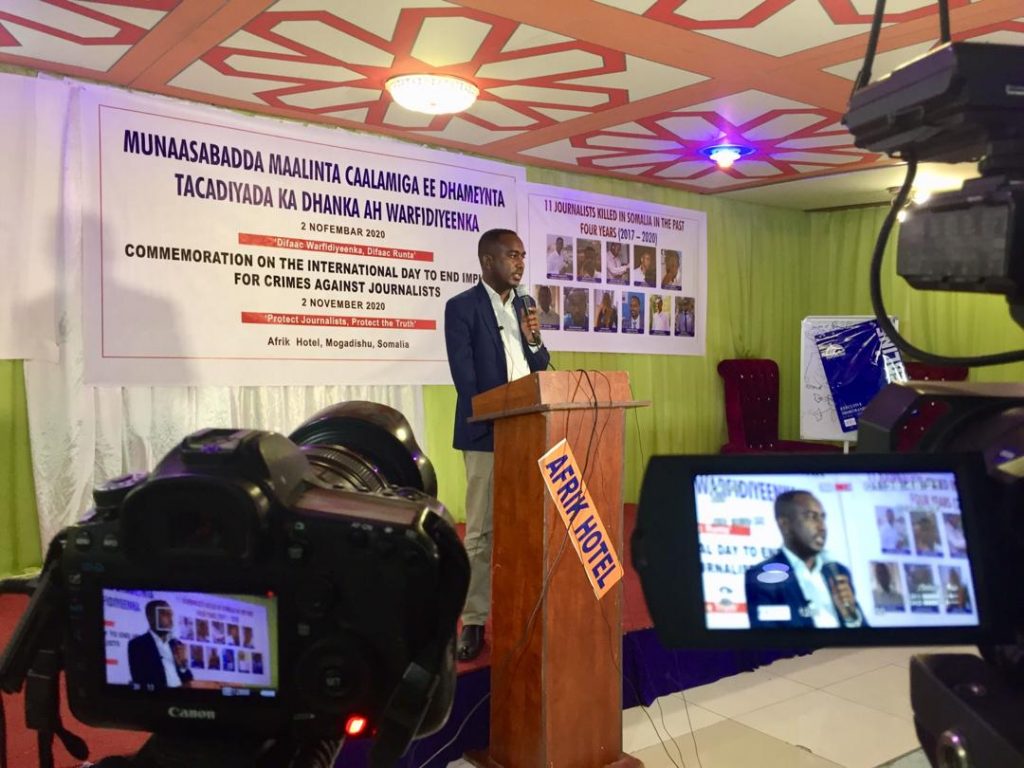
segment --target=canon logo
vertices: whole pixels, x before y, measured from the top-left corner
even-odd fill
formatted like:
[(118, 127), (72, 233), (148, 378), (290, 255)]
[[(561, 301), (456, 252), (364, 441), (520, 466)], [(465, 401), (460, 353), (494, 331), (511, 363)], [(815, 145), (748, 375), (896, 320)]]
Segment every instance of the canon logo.
[(213, 720), (216, 718), (216, 712), (212, 710), (187, 708), (172, 706), (167, 709), (168, 715), (173, 718), (180, 719)]

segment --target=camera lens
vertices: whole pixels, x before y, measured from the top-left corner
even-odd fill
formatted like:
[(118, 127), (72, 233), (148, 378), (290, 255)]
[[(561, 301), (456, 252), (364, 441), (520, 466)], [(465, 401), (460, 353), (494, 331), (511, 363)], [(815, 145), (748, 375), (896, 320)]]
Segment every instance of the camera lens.
[(437, 489), (436, 476), (432, 465), (415, 442), (410, 424), (399, 411), (381, 404), (358, 401), (353, 401), (332, 406), (317, 413), (294, 431), (289, 438), (299, 446), (320, 478), (335, 487), (364, 491), (379, 491), (391, 485), (416, 489), (436, 497)]
[(311, 467), (313, 474), (326, 484), (334, 488), (364, 492), (376, 492), (388, 487), (389, 483), (380, 470), (361, 455), (343, 446), (337, 445), (306, 445), (301, 447)]

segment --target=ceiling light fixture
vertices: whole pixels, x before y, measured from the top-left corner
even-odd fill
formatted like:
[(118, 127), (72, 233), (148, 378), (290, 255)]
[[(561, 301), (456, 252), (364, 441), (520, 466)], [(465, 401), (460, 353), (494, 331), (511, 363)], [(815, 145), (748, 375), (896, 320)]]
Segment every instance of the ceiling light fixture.
[(719, 168), (724, 169), (732, 167), (735, 161), (754, 152), (754, 148), (736, 145), (726, 144), (721, 144), (701, 149), (700, 152), (718, 165)]
[(409, 110), (428, 114), (450, 114), (464, 111), (473, 105), (479, 93), (479, 89), (473, 84), (456, 76), (420, 73), (394, 76), (385, 81), (385, 87), (396, 103)]

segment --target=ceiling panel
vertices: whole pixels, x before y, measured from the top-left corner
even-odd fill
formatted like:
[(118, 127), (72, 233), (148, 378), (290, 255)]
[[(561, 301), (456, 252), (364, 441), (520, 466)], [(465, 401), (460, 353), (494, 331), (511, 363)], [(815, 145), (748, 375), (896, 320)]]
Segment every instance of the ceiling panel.
[[(0, 0), (0, 61), (216, 104), (363, 130), (484, 154), (504, 160), (648, 182), (708, 194), (732, 194), (757, 189), (756, 199), (787, 205), (800, 196), (782, 190), (794, 182), (813, 179), (817, 201), (826, 188), (837, 206), (844, 203), (843, 188), (861, 200), (865, 193), (856, 175), (897, 165), (889, 158), (857, 149), (839, 122), (860, 63), (875, 2), (869, 0), (495, 0)], [(452, 74), (472, 80), (482, 91), (478, 104), (462, 115), (433, 117), (410, 113), (391, 102), (383, 84), (393, 74), (422, 71)], [(889, 0), (875, 70), (880, 73), (929, 50), (938, 36), (935, 4), (926, 0)], [(949, 0), (956, 38), (1024, 43), (1020, 0)], [(719, 170), (700, 151), (725, 140), (754, 150), (731, 169)]]

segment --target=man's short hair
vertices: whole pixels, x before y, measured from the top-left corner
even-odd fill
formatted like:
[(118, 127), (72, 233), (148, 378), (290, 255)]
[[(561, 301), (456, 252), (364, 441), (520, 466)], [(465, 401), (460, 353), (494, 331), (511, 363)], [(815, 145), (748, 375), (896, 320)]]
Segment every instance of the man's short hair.
[(776, 519), (782, 516), (787, 516), (796, 504), (796, 497), (805, 496), (815, 498), (811, 492), (804, 490), (792, 490), (781, 493), (777, 496), (774, 503), (774, 510)]
[(496, 228), (484, 232), (481, 236), (478, 243), (478, 258), (482, 259), (484, 255), (493, 254), (502, 238), (508, 235), (518, 237), (517, 233), (511, 229)]

